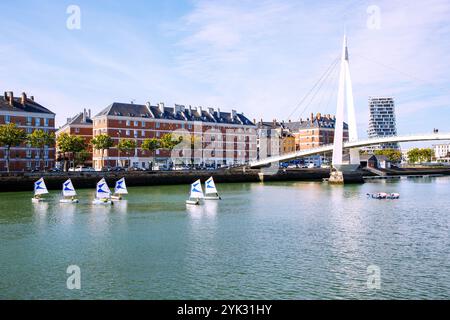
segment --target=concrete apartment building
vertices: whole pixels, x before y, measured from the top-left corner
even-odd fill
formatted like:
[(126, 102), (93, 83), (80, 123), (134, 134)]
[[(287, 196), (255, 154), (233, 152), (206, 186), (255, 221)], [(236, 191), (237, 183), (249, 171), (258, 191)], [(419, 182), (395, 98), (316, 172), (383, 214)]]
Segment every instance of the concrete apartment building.
[[(116, 166), (130, 158), (130, 164), (135, 167), (146, 168), (154, 164), (170, 165), (174, 163), (216, 166), (239, 164), (245, 164), (256, 158), (256, 125), (242, 114), (235, 111), (227, 112), (222, 112), (218, 109), (197, 107), (178, 105), (167, 107), (162, 102), (155, 105), (147, 104), (119, 103), (115, 102), (93, 117), (93, 135), (106, 134), (113, 138), (114, 146), (104, 153), (103, 166)], [(172, 133), (174, 137), (188, 135), (193, 139), (195, 149), (192, 153), (191, 142), (186, 139), (172, 152), (165, 150), (147, 151), (140, 148), (143, 141), (150, 138), (160, 138), (167, 133)], [(137, 143), (138, 147), (131, 157), (121, 155), (116, 145), (122, 139), (134, 139)], [(93, 150), (93, 166), (98, 169), (102, 168), (101, 151)]]
[[(45, 107), (37, 103), (33, 96), (28, 97), (26, 93), (22, 93), (20, 97), (15, 97), (13, 92), (4, 92), (4, 96), (0, 96), (0, 125), (11, 123), (15, 123), (20, 128), (29, 134), (38, 129), (50, 132), (55, 132), (55, 114)], [(10, 171), (27, 171), (35, 169), (53, 168), (55, 164), (55, 147), (46, 147), (44, 150), (43, 162), (40, 168), (40, 154), (39, 150), (23, 143), (22, 145), (11, 148), (10, 157)], [(0, 171), (7, 171), (6, 156), (6, 150), (2, 145), (0, 148)]]
[[(84, 110), (73, 117), (72, 118), (68, 118), (66, 123), (56, 131), (57, 138), (61, 133), (66, 133), (70, 135), (81, 136), (85, 141), (88, 147), (89, 156), (87, 160), (85, 161), (85, 165), (92, 166), (92, 147), (90, 143), (93, 135), (93, 122), (91, 118), (91, 110)], [(59, 152), (57, 146), (57, 161), (61, 161), (65, 156)]]
[[(394, 98), (390, 97), (369, 97), (369, 122), (368, 137), (373, 138), (395, 136), (397, 135), (395, 107)], [(398, 143), (387, 143), (385, 144), (364, 148), (369, 151), (384, 149), (393, 149), (398, 150), (400, 149)]]

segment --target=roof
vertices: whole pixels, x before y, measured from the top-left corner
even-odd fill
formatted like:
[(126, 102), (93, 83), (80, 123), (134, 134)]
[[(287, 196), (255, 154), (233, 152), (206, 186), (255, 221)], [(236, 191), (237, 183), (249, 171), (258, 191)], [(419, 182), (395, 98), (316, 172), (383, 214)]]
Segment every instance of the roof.
[(71, 118), (69, 118), (66, 124), (67, 125), (83, 125), (88, 124), (86, 125), (93, 124), (92, 118), (91, 120), (87, 115), (84, 119), (82, 111), (75, 116)]
[[(335, 122), (336, 122), (335, 118), (327, 117), (322, 117), (318, 118), (314, 118), (313, 121), (308, 120), (304, 120), (293, 122), (289, 122), (285, 123), (285, 126), (292, 131), (298, 131), (303, 129), (318, 128), (327, 128), (334, 129), (335, 127)], [(344, 122), (344, 129), (348, 131), (348, 124)]]
[(0, 96), (0, 111), (20, 112), (39, 113), (55, 115), (53, 112), (32, 100), (27, 98), (25, 104), (21, 104), (21, 97), (15, 97), (13, 100), (13, 105), (11, 106), (8, 99), (3, 96)]
[(234, 124), (254, 126), (254, 124), (241, 113), (234, 112), (223, 112), (209, 108), (205, 110), (200, 107), (186, 107), (182, 105), (176, 105), (173, 107), (166, 107), (162, 104), (157, 106), (134, 104), (130, 104), (114, 102), (95, 116), (95, 117), (106, 116), (120, 116), (127, 117), (148, 118), (174, 120), (187, 121), (197, 121), (215, 123)]

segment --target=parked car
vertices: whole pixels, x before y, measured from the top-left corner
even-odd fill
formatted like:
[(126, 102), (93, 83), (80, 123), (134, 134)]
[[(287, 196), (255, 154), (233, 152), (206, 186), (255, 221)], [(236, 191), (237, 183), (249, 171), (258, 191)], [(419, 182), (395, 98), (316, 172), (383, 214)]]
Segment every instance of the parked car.
[(73, 170), (76, 172), (95, 172), (95, 169), (91, 167), (85, 166), (78, 166)]

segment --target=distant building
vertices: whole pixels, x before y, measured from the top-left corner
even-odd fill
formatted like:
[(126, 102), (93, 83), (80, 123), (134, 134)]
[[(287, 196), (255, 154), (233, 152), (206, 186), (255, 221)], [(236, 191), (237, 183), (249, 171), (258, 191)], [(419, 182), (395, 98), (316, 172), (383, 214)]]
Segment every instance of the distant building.
[[(396, 136), (397, 134), (395, 108), (394, 99), (391, 97), (369, 97), (369, 125), (368, 134), (369, 138), (374, 138)], [(365, 150), (369, 151), (385, 149), (392, 149), (399, 150), (399, 146), (398, 143), (385, 143), (387, 144), (377, 145), (365, 148)]]
[[(27, 134), (31, 134), (35, 130), (40, 129), (49, 132), (55, 132), (55, 115), (53, 112), (36, 102), (33, 96), (28, 97), (25, 92), (19, 97), (14, 97), (13, 92), (5, 92), (3, 96), (0, 96), (0, 125), (11, 123), (15, 123), (20, 128), (24, 130)], [(45, 168), (53, 168), (55, 163), (55, 147), (46, 147), (44, 150), (43, 162), (39, 168), (40, 159), (39, 150), (24, 143), (23, 145), (12, 147), (10, 153), (10, 171), (26, 171), (36, 169), (41, 170)], [(6, 151), (4, 147), (0, 145), (0, 171), (6, 171)]]
[[(305, 120), (301, 119), (297, 122), (293, 122), (289, 121), (286, 126), (291, 132), (295, 138), (296, 150), (307, 150), (334, 143), (335, 121), (336, 121), (335, 117), (330, 115), (323, 115), (318, 112), (315, 116), (312, 112), (310, 118)], [(348, 125), (344, 122), (344, 141), (348, 141), (349, 137), (348, 132)]]
[(270, 157), (284, 154), (296, 151), (295, 150), (295, 138), (290, 131), (286, 126), (284, 122), (277, 122), (275, 119), (271, 122), (265, 122), (262, 120), (258, 122), (256, 127), (257, 133), (257, 149), (258, 159), (261, 158)]
[[(92, 147), (90, 143), (92, 138), (93, 132), (93, 122), (91, 118), (91, 110), (84, 110), (73, 117), (72, 118), (68, 118), (66, 123), (56, 131), (57, 138), (61, 133), (66, 133), (70, 135), (81, 136), (85, 141), (88, 147), (89, 156), (86, 160), (84, 164), (88, 166), (92, 166)], [(61, 161), (65, 158), (67, 159), (66, 155), (60, 153), (57, 145), (57, 160)]]
[(446, 163), (450, 163), (450, 143), (446, 143), (448, 144), (441, 144), (433, 145), (433, 149), (435, 154), (436, 161)]
[[(104, 159), (104, 166), (116, 166), (124, 160), (129, 158), (121, 154), (116, 147), (120, 139), (131, 139), (137, 142), (138, 147), (130, 158), (130, 165), (135, 167), (146, 168), (154, 164), (170, 166), (175, 162), (190, 165), (216, 166), (240, 164), (246, 164), (256, 158), (256, 128), (253, 122), (242, 114), (235, 111), (223, 112), (217, 109), (176, 105), (172, 107), (166, 107), (163, 102), (156, 105), (148, 103), (144, 105), (115, 102), (93, 117), (93, 135), (106, 134), (113, 138), (114, 146), (105, 152)], [(195, 138), (197, 146), (192, 156), (185, 154), (191, 151), (188, 143), (189, 150), (185, 150), (175, 155), (169, 151), (161, 149), (154, 152), (145, 151), (140, 148), (143, 141), (149, 138), (159, 138), (168, 133), (183, 131)], [(94, 168), (100, 169), (102, 165), (100, 150), (94, 150), (93, 155)]]

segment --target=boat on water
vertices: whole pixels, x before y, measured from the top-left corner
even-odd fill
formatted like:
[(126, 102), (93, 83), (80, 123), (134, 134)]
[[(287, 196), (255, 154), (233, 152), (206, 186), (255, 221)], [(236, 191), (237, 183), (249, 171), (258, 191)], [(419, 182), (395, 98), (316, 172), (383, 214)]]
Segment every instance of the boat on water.
[(191, 186), (190, 195), (188, 200), (186, 200), (186, 204), (189, 205), (200, 205), (200, 199), (202, 199), (205, 197), (204, 196), (200, 179), (190, 185)]
[(213, 177), (210, 177), (205, 183), (205, 194), (204, 199), (207, 200), (221, 200), (221, 198), (218, 192), (214, 182)]
[(378, 193), (372, 193), (374, 194), (369, 193), (366, 195), (370, 198), (375, 199), (398, 199), (400, 198), (400, 194), (398, 193), (387, 193), (382, 192)]
[(111, 200), (111, 192), (107, 184), (106, 180), (103, 178), (97, 183), (96, 190), (96, 197), (93, 201), (92, 203), (96, 205), (111, 205), (113, 204)]
[(34, 183), (34, 197), (32, 198), (32, 202), (38, 203), (39, 202), (45, 201), (45, 199), (41, 197), (43, 196), (41, 195), (47, 194), (49, 193), (46, 186), (45, 182), (43, 178), (40, 178), (39, 180)]
[(122, 200), (122, 195), (127, 194), (128, 194), (127, 187), (126, 188), (125, 178), (121, 178), (120, 180), (116, 181), (116, 183), (114, 193), (111, 197), (111, 200), (114, 201), (118, 201)]
[(77, 194), (72, 183), (71, 179), (69, 178), (68, 180), (63, 183), (62, 192), (63, 199), (60, 199), (60, 203), (77, 203), (80, 201), (76, 198), (75, 198)]

